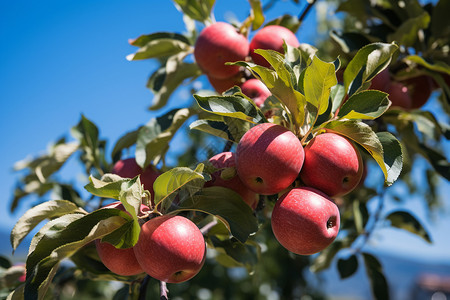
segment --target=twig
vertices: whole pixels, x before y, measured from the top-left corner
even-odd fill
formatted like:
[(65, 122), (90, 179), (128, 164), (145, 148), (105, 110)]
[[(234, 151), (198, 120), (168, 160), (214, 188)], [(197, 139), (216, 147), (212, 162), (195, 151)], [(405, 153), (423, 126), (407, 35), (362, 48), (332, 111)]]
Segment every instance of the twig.
[(160, 299), (163, 300), (168, 300), (168, 296), (169, 290), (168, 290), (166, 282), (162, 281), (160, 281)]
[(303, 11), (299, 16), (298, 19), (299, 23), (302, 23), (311, 9), (315, 4), (317, 0), (312, 0), (312, 1), (308, 3), (308, 4)]
[(229, 152), (231, 149), (233, 145), (233, 142), (229, 140), (228, 140), (224, 147), (223, 151), (221, 152)]
[(208, 233), (210, 229), (216, 225), (218, 221), (215, 218), (214, 220), (208, 223), (200, 229), (200, 232), (204, 235)]
[(370, 223), (370, 228), (367, 224), (366, 227), (368, 227), (365, 231), (364, 229), (363, 239), (358, 247), (355, 248), (353, 252), (358, 254), (367, 243), (369, 239), (375, 230), (375, 228), (381, 217), (381, 214), (384, 208), (385, 200), (385, 188), (382, 188), (380, 192), (379, 193), (379, 200), (378, 205), (374, 214), (372, 218), (373, 220), (371, 225)]
[(143, 280), (139, 289), (139, 295), (138, 300), (145, 300), (146, 298), (147, 288), (150, 278), (150, 277), (148, 274)]

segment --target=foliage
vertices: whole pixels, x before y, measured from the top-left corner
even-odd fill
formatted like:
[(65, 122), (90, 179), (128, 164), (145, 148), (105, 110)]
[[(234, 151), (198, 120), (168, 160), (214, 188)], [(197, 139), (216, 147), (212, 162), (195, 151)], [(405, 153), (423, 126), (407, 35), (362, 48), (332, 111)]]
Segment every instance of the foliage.
[[(191, 219), (201, 228), (210, 226), (204, 234), (209, 253), (204, 270), (189, 282), (169, 287), (172, 294), (195, 298), (199, 289), (208, 288), (215, 299), (256, 297), (264, 283), (287, 299), (307, 294), (319, 299), (326, 297), (306, 276), (307, 269), (319, 273), (336, 263), (341, 278), (351, 277), (363, 264), (370, 282), (375, 299), (389, 299), (389, 287), (378, 258), (362, 248), (379, 223), (403, 229), (431, 243), (431, 235), (411, 211), (392, 211), (386, 216), (380, 214), (390, 189), (386, 188), (398, 180), (409, 183), (410, 193), (416, 192), (411, 174), (415, 159), (425, 158), (430, 164), (425, 171), (429, 179), (429, 194), (435, 195), (434, 175), (449, 180), (449, 164), (443, 152), (443, 143), (448, 137), (448, 121), (450, 90), (445, 80), (450, 75), (449, 58), (444, 45), (448, 45), (450, 36), (444, 12), (450, 9), (444, 0), (423, 6), (412, 0), (403, 8), (395, 1), (371, 1), (347, 0), (339, 4), (338, 11), (346, 13), (344, 31), (331, 31), (330, 38), (317, 47), (304, 43), (297, 48), (284, 44), (284, 54), (270, 50), (257, 50), (272, 66), (267, 68), (248, 61), (230, 62), (241, 67), (246, 76), (259, 78), (273, 94), (260, 108), (236, 86), (221, 94), (193, 90), (194, 104), (163, 113), (136, 129), (124, 133), (107, 155), (106, 140), (101, 139), (96, 124), (84, 116), (71, 130), (73, 140), (59, 139), (44, 155), (16, 164), (15, 169), (28, 172), (20, 178), (11, 205), (12, 212), (21, 204), (32, 206), (18, 221), (11, 234), (11, 242), (14, 250), (41, 221), (48, 221), (33, 237), (26, 262), (26, 280), (22, 283), (17, 280), (25, 270), (14, 268), (6, 258), (1, 259), (2, 294), (12, 291), (10, 298), (43, 299), (46, 293), (56, 293), (63, 284), (63, 275), (68, 277), (67, 283), (87, 286), (86, 279), (99, 280), (98, 289), (107, 280), (121, 281), (125, 286), (117, 291), (114, 299), (135, 299), (140, 295), (154, 293), (159, 285), (143, 275), (125, 277), (113, 274), (103, 266), (91, 242), (97, 239), (110, 242), (118, 248), (131, 248), (137, 241), (143, 217), (137, 216), (141, 203), (150, 205), (154, 214), (181, 214)], [(277, 196), (262, 196), (255, 212), (244, 203), (238, 194), (226, 188), (205, 186), (215, 169), (206, 162), (198, 161), (197, 156), (207, 158), (220, 151), (216, 145), (223, 145), (223, 149), (232, 149), (247, 130), (256, 124), (265, 122), (280, 124), (295, 133), (305, 146), (316, 134), (326, 131), (343, 135), (359, 146), (370, 173), (377, 168), (383, 174), (375, 184), (362, 184), (349, 195), (335, 200), (341, 212), (341, 234), (332, 245), (317, 255), (306, 257), (290, 254), (277, 243), (270, 229), (270, 214)], [(127, 60), (157, 59), (161, 66), (150, 75), (147, 85), (154, 95), (150, 111), (166, 107), (171, 96), (180, 86), (201, 78), (203, 72), (191, 58), (199, 29), (213, 21), (214, 1), (173, 1), (184, 16), (188, 33), (159, 32), (140, 36), (130, 42), (138, 48)], [(422, 75), (432, 77), (438, 88), (440, 108), (436, 111), (393, 109), (387, 92), (370, 89), (371, 81), (386, 68), (392, 72), (394, 80), (405, 80)], [(140, 167), (157, 166), (162, 173), (154, 183), (154, 196), (142, 188), (140, 177), (124, 178), (110, 174), (114, 163), (125, 156), (125, 150), (132, 150)], [(285, 15), (275, 20), (265, 20), (265, 8), (260, 1), (251, 0), (249, 17), (237, 27), (245, 35), (267, 24), (281, 24), (294, 30), (302, 30), (300, 18)], [(77, 186), (60, 182), (55, 174), (76, 154), (89, 178), (82, 193)], [(176, 134), (187, 135), (193, 142), (174, 166), (166, 164)], [(120, 200), (128, 213), (113, 209), (97, 209), (110, 199)], [(246, 270), (239, 288), (231, 270)], [(41, 202), (34, 206), (25, 200), (36, 194)], [(376, 211), (369, 211), (369, 201), (379, 201)], [(351, 252), (347, 257), (337, 255), (344, 248)], [(58, 197), (48, 201), (50, 190)], [(431, 197), (428, 204), (436, 205), (436, 197)], [(329, 50), (323, 55), (321, 48)]]

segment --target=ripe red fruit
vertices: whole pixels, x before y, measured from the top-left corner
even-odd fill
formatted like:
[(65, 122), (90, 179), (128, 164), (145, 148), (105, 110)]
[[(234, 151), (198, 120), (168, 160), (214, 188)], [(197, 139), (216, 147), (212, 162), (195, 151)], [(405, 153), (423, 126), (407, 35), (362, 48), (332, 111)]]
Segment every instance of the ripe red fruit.
[(392, 107), (402, 108), (408, 110), (411, 108), (412, 100), (409, 94), (408, 89), (405, 85), (399, 82), (392, 82), (387, 88), (386, 92), (390, 95), (388, 96), (392, 103), (391, 106)]
[(385, 93), (391, 81), (390, 76), (388, 69), (385, 69), (378, 74), (371, 80), (371, 84), (370, 89), (384, 91)]
[(411, 104), (410, 109), (417, 109), (423, 106), (427, 102), (431, 95), (433, 84), (432, 79), (428, 76), (422, 75), (417, 77), (416, 77), (405, 80), (405, 85), (407, 86), (409, 95), (411, 99)]
[(243, 83), (241, 87), (242, 93), (244, 94), (253, 100), (258, 107), (261, 107), (265, 101), (271, 94), (270, 90), (268, 89), (264, 83), (257, 79), (253, 78), (251, 78)]
[(206, 251), (206, 245), (202, 234), (196, 225), (188, 219), (181, 216), (165, 215), (148, 220), (142, 227), (138, 242), (134, 247), (135, 255), (141, 266), (147, 274), (156, 279), (170, 283), (177, 283), (187, 281), (196, 275), (200, 270), (204, 263)]
[[(221, 171), (218, 171), (212, 174), (212, 180), (206, 183), (205, 186), (221, 186), (232, 190), (238, 193), (242, 197), (243, 201), (247, 203), (252, 209), (255, 209), (258, 203), (259, 198), (258, 194), (252, 191), (242, 182), (240, 178), (236, 174), (233, 178), (227, 179), (221, 178)], [(235, 154), (231, 152), (224, 152), (216, 155), (210, 158), (209, 161), (215, 168), (226, 168), (235, 167)]]
[(300, 44), (297, 38), (294, 33), (287, 28), (282, 26), (276, 25), (269, 25), (259, 30), (254, 36), (251, 40), (250, 45), (250, 54), (252, 58), (255, 63), (266, 67), (270, 67), (270, 65), (261, 55), (254, 53), (254, 49), (263, 49), (274, 50), (281, 53), (284, 53), (283, 46), (283, 40), (289, 45), (293, 47), (298, 47)]
[(277, 200), (272, 213), (271, 220), (272, 230), (279, 243), (288, 250), (296, 254), (303, 255), (310, 255), (319, 252), (331, 244), (339, 233), (340, 220), (339, 209), (333, 201), (323, 193), (317, 190), (306, 187), (292, 189)]
[[(126, 276), (130, 276), (139, 274), (144, 272), (137, 260), (134, 253), (133, 248), (119, 249), (115, 248), (112, 244), (105, 242), (101, 242), (101, 240), (95, 240), (95, 245), (99, 256), (104, 265), (112, 272), (119, 275)], [(115, 202), (103, 207), (106, 208), (114, 208), (126, 211), (121, 202)], [(151, 210), (146, 206), (141, 204), (141, 211), (143, 212)]]
[(291, 185), (297, 177), (302, 167), (304, 159), (304, 151), (300, 141), (296, 135), (282, 126), (270, 123), (264, 123), (255, 126), (245, 133), (238, 144), (236, 151), (236, 167), (238, 175), (248, 188), (259, 194), (268, 195), (275, 194), (280, 192)]
[(362, 176), (363, 170), (363, 164), (361, 156), (359, 152), (351, 142), (344, 137), (340, 135), (332, 133), (324, 133), (316, 136), (311, 140), (305, 148), (305, 162), (299, 176), (305, 185), (319, 190), (331, 197), (345, 195), (354, 189), (358, 184)]
[(240, 86), (242, 83), (242, 78), (239, 72), (238, 74), (233, 76), (229, 78), (221, 79), (216, 78), (207, 75), (208, 80), (213, 88), (220, 94), (235, 86), (235, 85)]
[(149, 166), (144, 170), (137, 164), (135, 158), (127, 158), (129, 159), (120, 160), (115, 163), (111, 172), (124, 178), (133, 178), (138, 175), (140, 175), (140, 180), (146, 190), (150, 191), (152, 201), (154, 195), (153, 184), (157, 178), (161, 173), (152, 166)]
[(223, 79), (231, 77), (239, 72), (239, 66), (233, 66), (225, 65), (226, 62), (244, 61), (249, 52), (249, 43), (246, 37), (237, 32), (236, 28), (229, 24), (224, 22), (217, 22), (203, 29), (196, 41), (194, 52), (195, 59), (200, 68), (208, 75), (218, 79)]

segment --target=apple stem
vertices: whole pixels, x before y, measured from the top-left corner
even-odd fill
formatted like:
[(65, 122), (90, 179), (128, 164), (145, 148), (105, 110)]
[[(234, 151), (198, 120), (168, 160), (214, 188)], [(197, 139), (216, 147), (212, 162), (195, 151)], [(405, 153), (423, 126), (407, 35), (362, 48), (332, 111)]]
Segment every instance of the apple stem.
[(168, 300), (168, 296), (169, 290), (168, 290), (166, 282), (162, 281), (160, 281), (160, 299), (163, 300)]

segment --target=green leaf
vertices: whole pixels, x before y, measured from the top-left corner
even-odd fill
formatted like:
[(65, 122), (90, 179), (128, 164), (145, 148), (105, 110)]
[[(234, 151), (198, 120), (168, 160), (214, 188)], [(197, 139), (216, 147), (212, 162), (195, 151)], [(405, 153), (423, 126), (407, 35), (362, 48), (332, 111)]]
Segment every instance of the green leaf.
[(67, 142), (63, 141), (58, 141), (56, 144), (52, 145), (47, 153), (32, 160), (27, 159), (14, 163), (14, 170), (16, 171), (23, 170), (28, 168), (31, 174), (35, 175), (42, 183), (46, 182), (49, 177), (60, 169), (71, 156), (78, 150), (80, 146), (78, 142)]
[(82, 114), (81, 119), (77, 125), (71, 128), (71, 132), (74, 137), (80, 142), (83, 152), (81, 160), (85, 163), (88, 173), (91, 167), (95, 167), (101, 170), (101, 152), (103, 152), (104, 145), (102, 145), (103, 141), (99, 140), (99, 131), (96, 125)]
[(249, 1), (251, 8), (251, 12), (250, 12), (252, 20), (252, 30), (257, 30), (263, 24), (265, 19), (263, 11), (262, 4), (260, 0), (249, 0)]
[(117, 156), (121, 154), (119, 153), (124, 149), (128, 148), (132, 146), (136, 143), (138, 136), (139, 129), (128, 132), (121, 136), (114, 146), (112, 151), (111, 156), (113, 159)]
[(248, 239), (246, 243), (242, 243), (234, 238), (223, 240), (211, 235), (210, 239), (215, 249), (218, 253), (216, 259), (218, 262), (226, 267), (245, 267), (248, 272), (252, 272), (255, 266), (258, 262), (258, 257), (260, 250), (260, 248), (258, 244), (249, 240)]
[(86, 212), (71, 202), (63, 200), (51, 200), (38, 205), (26, 211), (16, 223), (13, 228), (11, 232), (11, 244), (14, 251), (24, 238), (42, 221), (46, 219), (51, 219), (67, 214), (79, 213), (80, 214), (86, 214)]
[[(369, 152), (381, 168), (385, 176), (385, 184), (390, 185), (396, 180), (401, 170), (401, 166), (400, 162), (402, 158), (400, 145), (396, 139), (392, 135), (386, 134), (377, 134), (366, 124), (360, 121), (354, 120), (337, 120), (325, 124), (324, 127), (327, 131), (338, 133), (352, 140), (360, 145)], [(385, 154), (383, 149), (385, 148), (389, 153)], [(383, 140), (383, 144), (380, 139), (381, 137)]]
[(132, 45), (140, 47), (135, 53), (127, 55), (126, 59), (130, 61), (173, 56), (173, 55), (189, 51), (191, 47), (189, 40), (184, 36), (179, 34), (171, 33), (160, 32), (153, 34), (142, 36), (131, 42)]
[(160, 109), (166, 105), (170, 97), (174, 91), (186, 79), (199, 76), (203, 73), (202, 72), (197, 64), (184, 62), (185, 53), (181, 53), (170, 57), (167, 61), (164, 67), (154, 72), (150, 77), (147, 86), (154, 94), (152, 106), (148, 109), (153, 110)]
[(439, 61), (432, 63), (427, 62), (423, 57), (416, 55), (410, 55), (405, 58), (405, 60), (416, 63), (417, 64), (423, 66), (428, 69), (434, 71), (447, 74), (450, 75), (450, 66), (444, 62), (440, 61)]
[(258, 230), (258, 225), (257, 220), (253, 213), (252, 209), (243, 201), (239, 194), (229, 189), (215, 186), (202, 189), (202, 190), (189, 199), (181, 203), (179, 210), (191, 210), (200, 211), (217, 217), (222, 222), (223, 222), (233, 236), (243, 243), (245, 243), (249, 236)]
[(297, 17), (290, 14), (285, 14), (279, 17), (266, 23), (265, 26), (274, 25), (279, 25), (285, 27), (289, 29), (293, 32), (297, 32), (300, 25), (300, 23)]
[(72, 214), (63, 216), (53, 220), (46, 224), (33, 239), (29, 254), (26, 261), (27, 273), (27, 278), (25, 286), (25, 299), (38, 299), (40, 294), (46, 291), (60, 261), (71, 256), (79, 249), (87, 244), (108, 234), (119, 228), (130, 219), (130, 216), (126, 213), (117, 209), (100, 209), (86, 215)]
[(393, 34), (388, 35), (388, 41), (394, 41), (400, 45), (407, 47), (413, 46), (418, 38), (418, 30), (429, 28), (428, 27), (430, 21), (430, 17), (428, 13), (424, 11), (421, 15), (411, 18), (402, 23)]
[(0, 268), (7, 269), (11, 267), (12, 265), (12, 264), (8, 258), (2, 255), (0, 255)]
[(258, 49), (254, 51), (267, 59), (274, 69), (273, 70), (251, 63), (242, 62), (232, 63), (234, 64), (246, 67), (251, 70), (254, 76), (261, 80), (275, 97), (284, 105), (292, 123), (298, 128), (303, 125), (305, 116), (304, 109), (306, 102), (305, 96), (293, 88), (297, 83), (294, 72), (288, 63), (284, 61), (284, 57), (276, 51)]
[(450, 10), (450, 5), (449, 1), (445, 0), (439, 0), (434, 7), (432, 13), (431, 26), (431, 30), (433, 37), (442, 37), (447, 39), (450, 35), (450, 28), (448, 25), (448, 13)]
[(420, 237), (429, 243), (432, 243), (430, 236), (426, 230), (418, 220), (410, 213), (406, 211), (394, 211), (385, 218), (391, 222), (391, 226), (398, 228), (403, 229)]
[[(138, 217), (142, 200), (146, 195), (140, 180), (139, 176), (137, 176), (132, 179), (124, 179), (117, 175), (113, 174), (106, 174), (102, 177), (102, 181), (90, 176), (90, 183), (85, 186), (85, 189), (94, 195), (101, 197), (116, 199), (120, 201), (133, 220), (134, 221), (127, 225), (132, 229), (132, 235), (136, 232), (140, 232)], [(112, 244), (119, 245), (119, 242), (109, 242)], [(125, 230), (127, 234), (130, 231)], [(110, 237), (112, 241), (114, 237)]]
[(370, 283), (373, 296), (377, 300), (389, 300), (390, 298), (389, 289), (387, 281), (383, 273), (382, 267), (378, 260), (371, 254), (367, 253), (363, 253), (363, 256), (367, 274), (369, 278)]
[(364, 83), (370, 80), (388, 66), (391, 61), (393, 55), (398, 48), (395, 44), (377, 43), (372, 43), (360, 49), (348, 64), (344, 72), (344, 84), (346, 92), (351, 96), (353, 94), (357, 92), (362, 88)]
[(337, 81), (335, 73), (335, 67), (333, 63), (328, 63), (321, 60), (316, 56), (314, 56), (310, 65), (306, 68), (304, 78), (304, 83), (303, 83), (306, 100), (314, 106), (317, 110), (318, 115), (322, 114), (326, 111), (328, 107), (331, 88), (337, 84)]
[(177, 5), (178, 9), (191, 18), (198, 21), (203, 22), (210, 19), (210, 14), (216, 0), (200, 0), (202, 1), (194, 0), (173, 0), (176, 5)]
[(358, 267), (358, 262), (357, 258), (355, 254), (351, 254), (348, 258), (343, 259), (343, 258), (338, 259), (337, 263), (337, 267), (339, 272), (340, 278), (343, 279), (347, 278), (351, 276), (357, 271)]
[(339, 112), (338, 115), (340, 118), (351, 119), (365, 119), (369, 120), (378, 118), (385, 112), (386, 112), (390, 105), (390, 102), (388, 98), (388, 94), (380, 91), (372, 90), (367, 90), (354, 94), (344, 103)]
[(340, 84), (337, 84), (331, 88), (330, 95), (331, 100), (332, 104), (332, 112), (335, 113), (336, 111), (341, 105), (343, 101), (346, 94), (345, 91), (344, 86)]
[(385, 179), (386, 184), (390, 185), (397, 180), (401, 172), (403, 165), (403, 155), (401, 145), (397, 139), (391, 133), (387, 132), (378, 132), (377, 135), (380, 142), (383, 148), (383, 158), (386, 170), (387, 175)]
[(169, 143), (177, 132), (189, 117), (193, 116), (197, 112), (193, 109), (183, 108), (181, 109), (175, 109), (162, 116), (152, 119), (144, 126), (139, 131), (135, 154), (136, 160), (139, 166), (145, 167), (151, 164), (156, 166), (158, 163), (169, 149)]
[(153, 186), (155, 195), (154, 198), (155, 206), (162, 202), (162, 210), (168, 209), (172, 203), (174, 194), (180, 189), (182, 188), (187, 191), (189, 195), (192, 195), (203, 187), (205, 179), (202, 173), (204, 165), (200, 163), (195, 170), (185, 167), (176, 167), (160, 175), (155, 181)]
[(338, 44), (344, 53), (350, 53), (358, 50), (368, 44), (370, 44), (370, 40), (363, 34), (358, 32), (343, 32), (343, 33), (332, 30), (330, 33), (330, 37)]
[(253, 123), (259, 123), (266, 122), (264, 115), (254, 103), (244, 96), (238, 93), (233, 95), (227, 96), (228, 95), (220, 96), (207, 96), (193, 95), (201, 109), (207, 112), (218, 115), (242, 120)]
[(142, 35), (135, 39), (130, 41), (130, 44), (134, 46), (140, 47), (144, 47), (145, 46), (149, 43), (156, 40), (164, 39), (168, 39), (177, 40), (183, 42), (187, 44), (191, 44), (190, 43), (189, 39), (185, 36), (181, 34), (170, 32), (158, 32), (154, 33), (145, 35)]

